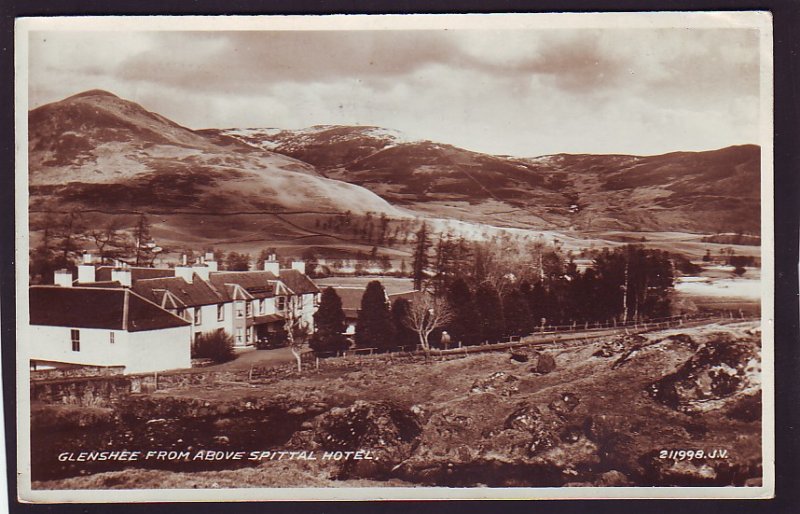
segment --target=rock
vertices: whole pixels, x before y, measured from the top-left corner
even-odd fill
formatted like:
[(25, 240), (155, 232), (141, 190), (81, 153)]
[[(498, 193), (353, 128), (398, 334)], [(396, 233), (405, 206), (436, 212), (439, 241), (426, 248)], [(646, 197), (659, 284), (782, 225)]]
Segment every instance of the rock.
[(761, 391), (754, 394), (743, 396), (735, 401), (731, 407), (724, 414), (730, 419), (747, 422), (753, 422), (761, 420), (762, 406)]
[(656, 400), (676, 410), (690, 412), (713, 410), (738, 401), (741, 397), (755, 394), (760, 388), (760, 360), (757, 340), (732, 340), (729, 335), (723, 333), (699, 348), (694, 355), (675, 372), (665, 376), (649, 385), (646, 390)]
[(569, 392), (565, 392), (556, 400), (550, 403), (547, 407), (553, 412), (562, 417), (571, 412), (580, 404), (580, 400), (577, 394)]
[(387, 401), (374, 402), (360, 400), (345, 408), (335, 408), (317, 417), (311, 430), (296, 433), (288, 445), (301, 450), (344, 451), (373, 450), (376, 460), (345, 460), (337, 461), (339, 478), (355, 477), (373, 479), (387, 479), (395, 467), (410, 456), (414, 443), (421, 432), (421, 427), (416, 415), (409, 409)]
[[(517, 431), (527, 435), (524, 446), (528, 455), (533, 455), (543, 450), (556, 446), (558, 438), (555, 433), (560, 427), (555, 423), (549, 422), (538, 407), (526, 405), (517, 409), (508, 416), (504, 423), (503, 428), (506, 430)], [(513, 437), (509, 434), (504, 434), (508, 437)]]
[(528, 352), (523, 349), (515, 349), (510, 352), (510, 356), (511, 360), (518, 362), (528, 362), (529, 358)]
[(529, 369), (529, 372), (535, 374), (546, 374), (552, 372), (556, 367), (556, 363), (554, 357), (545, 353), (537, 352), (530, 360), (532, 364)]
[(612, 470), (601, 474), (599, 478), (593, 485), (597, 487), (610, 487), (628, 486), (633, 485), (626, 475), (616, 470)]
[(515, 376), (502, 371), (498, 371), (483, 379), (479, 379), (474, 382), (470, 390), (473, 393), (480, 393), (495, 392), (503, 396), (508, 396), (519, 391), (517, 383), (520, 380)]

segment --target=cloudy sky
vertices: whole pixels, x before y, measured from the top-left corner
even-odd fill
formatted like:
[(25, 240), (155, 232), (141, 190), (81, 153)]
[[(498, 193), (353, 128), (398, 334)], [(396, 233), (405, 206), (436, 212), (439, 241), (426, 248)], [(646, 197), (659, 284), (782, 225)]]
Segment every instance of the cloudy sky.
[(191, 128), (263, 127), (300, 128), (318, 124), (375, 125), (399, 130), (412, 138), (430, 139), (488, 153), (533, 156), (563, 152), (653, 154), (679, 150), (703, 150), (758, 141), (759, 69), (758, 31), (749, 29), (670, 28), (654, 29), (427, 30), (156, 32), (89, 32), (41, 31), (29, 33), (29, 100), (31, 108), (89, 89), (105, 89)]

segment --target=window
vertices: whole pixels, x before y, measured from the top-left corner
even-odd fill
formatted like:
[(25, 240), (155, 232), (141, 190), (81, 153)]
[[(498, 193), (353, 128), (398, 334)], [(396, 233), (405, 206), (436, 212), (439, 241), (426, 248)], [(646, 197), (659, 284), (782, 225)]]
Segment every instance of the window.
[(110, 332), (109, 334), (110, 340), (110, 344), (114, 344), (115, 342), (115, 334), (114, 332)]
[(76, 352), (80, 351), (80, 331), (77, 329), (71, 329), (71, 335), (72, 351)]
[(219, 321), (223, 321), (224, 319), (224, 304), (218, 304), (217, 307), (217, 320)]
[(195, 307), (194, 310), (194, 324), (196, 325), (200, 325), (202, 320), (201, 312), (201, 308), (199, 307)]
[(236, 331), (236, 340), (237, 344), (241, 345), (243, 342), (243, 329), (241, 328), (237, 328)]
[(247, 301), (246, 304), (246, 316), (248, 317), (252, 317), (253, 315), (252, 303), (251, 301)]
[(266, 314), (266, 299), (261, 299), (260, 302), (260, 314), (262, 315)]
[(181, 309), (183, 308), (177, 310), (177, 315), (182, 318), (185, 319), (185, 309)]
[(278, 296), (277, 299), (277, 310), (282, 311), (286, 310), (286, 298), (283, 296)]
[(197, 343), (202, 333), (200, 332), (196, 332), (194, 335), (194, 342)]
[(244, 306), (242, 301), (238, 301), (235, 303), (236, 317), (239, 318), (243, 318), (244, 316)]

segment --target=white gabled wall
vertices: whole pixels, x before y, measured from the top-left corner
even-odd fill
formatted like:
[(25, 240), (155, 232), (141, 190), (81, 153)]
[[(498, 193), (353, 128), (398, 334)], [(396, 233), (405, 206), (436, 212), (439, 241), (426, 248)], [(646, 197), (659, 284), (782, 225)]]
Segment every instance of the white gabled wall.
[(184, 326), (157, 330), (134, 332), (128, 334), (129, 342), (127, 346), (126, 373), (137, 373), (189, 368), (191, 367), (191, 344), (189, 327)]
[[(30, 327), (30, 348), (29, 355), (31, 359), (92, 366), (125, 366), (125, 373), (132, 373), (158, 371), (191, 367), (190, 338), (190, 327), (186, 326), (148, 331), (132, 332), (116, 330), (80, 328), (80, 351), (72, 351), (71, 328), (34, 325)], [(111, 343), (110, 333), (114, 333), (114, 342)]]
[[(125, 366), (127, 357), (126, 348), (129, 332), (120, 330), (79, 328), (80, 340), (80, 351), (72, 351), (71, 329), (66, 327), (60, 327), (33, 325), (30, 330), (30, 341), (31, 347), (29, 353), (31, 359), (65, 363), (101, 366)], [(110, 343), (110, 335), (113, 331), (114, 343)]]

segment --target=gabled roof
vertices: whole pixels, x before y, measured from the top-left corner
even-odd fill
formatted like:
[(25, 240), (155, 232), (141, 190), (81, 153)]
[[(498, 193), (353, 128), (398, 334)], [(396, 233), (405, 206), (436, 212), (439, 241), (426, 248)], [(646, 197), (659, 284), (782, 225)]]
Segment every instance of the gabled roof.
[[(347, 317), (357, 317), (359, 311), (361, 307), (361, 300), (367, 287), (355, 286), (332, 286), (342, 301), (342, 309)], [(416, 290), (406, 292), (390, 294), (388, 296), (390, 303), (397, 299), (402, 298), (412, 302), (423, 292)]]
[(319, 293), (320, 290), (308, 276), (297, 270), (291, 269), (281, 269), (279, 277), (282, 282), (292, 291), (296, 294), (302, 294)]
[(346, 317), (351, 318), (357, 317), (361, 304), (361, 299), (365, 291), (366, 287), (357, 287), (333, 286), (333, 288), (341, 299), (343, 311)]
[[(175, 273), (174, 269), (164, 268), (136, 267), (128, 267), (127, 270), (130, 270), (132, 283), (145, 279), (175, 277)], [(116, 268), (112, 266), (98, 266), (95, 272), (95, 280), (98, 282), (109, 281), (111, 280), (112, 270)]]
[(30, 290), (30, 320), (32, 325), (39, 325), (75, 328), (93, 328), (113, 330), (126, 330), (130, 332), (154, 330), (185, 326), (189, 323), (128, 289), (87, 287), (32, 286)]
[(245, 272), (214, 272), (210, 273), (210, 281), (217, 290), (224, 291), (229, 295), (230, 299), (234, 299), (234, 289), (230, 287), (233, 284), (242, 288), (254, 298), (269, 298), (275, 296), (275, 282), (278, 278), (269, 271), (247, 271)]
[(157, 278), (139, 280), (133, 284), (133, 289), (136, 293), (149, 300), (160, 305), (163, 300), (164, 290), (168, 291), (187, 307), (215, 304), (227, 301), (226, 295), (212, 287), (213, 286), (195, 274), (190, 284), (181, 277)]

